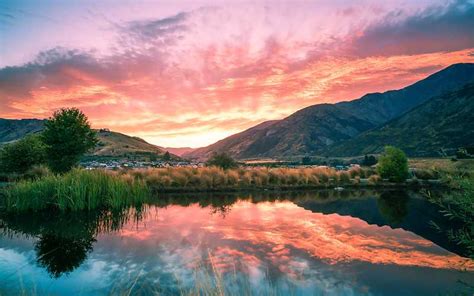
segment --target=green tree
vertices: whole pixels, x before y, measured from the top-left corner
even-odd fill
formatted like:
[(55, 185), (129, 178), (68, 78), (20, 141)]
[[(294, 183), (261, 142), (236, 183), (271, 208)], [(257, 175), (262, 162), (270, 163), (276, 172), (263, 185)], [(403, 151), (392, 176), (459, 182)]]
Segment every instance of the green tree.
[(47, 120), (45, 124), (45, 129), (42, 134), (43, 141), (46, 145), (46, 152), (48, 164), (53, 171), (62, 173), (68, 171), (78, 163), (82, 155), (94, 147), (98, 142), (96, 134), (91, 128), (86, 116), (78, 108), (63, 108), (53, 113), (52, 117)]
[(13, 143), (5, 145), (0, 151), (0, 170), (5, 173), (14, 173), (23, 174), (34, 166), (46, 163), (46, 153), (45, 146), (38, 135), (29, 135), (22, 139)]
[(363, 162), (362, 160), (362, 165), (365, 166), (371, 166), (376, 164), (377, 163), (377, 159), (372, 155), (365, 155), (364, 158)]
[(208, 166), (215, 166), (220, 167), (223, 169), (228, 169), (237, 167), (238, 165), (237, 163), (231, 156), (224, 152), (220, 153), (214, 153), (209, 159), (206, 164)]
[(382, 178), (386, 178), (394, 182), (401, 182), (405, 181), (408, 176), (408, 161), (406, 156), (404, 152), (396, 147), (390, 146), (386, 146), (383, 155), (379, 159), (377, 169), (378, 173)]
[(167, 150), (163, 155), (163, 159), (164, 161), (168, 161), (171, 160), (171, 156), (169, 152)]

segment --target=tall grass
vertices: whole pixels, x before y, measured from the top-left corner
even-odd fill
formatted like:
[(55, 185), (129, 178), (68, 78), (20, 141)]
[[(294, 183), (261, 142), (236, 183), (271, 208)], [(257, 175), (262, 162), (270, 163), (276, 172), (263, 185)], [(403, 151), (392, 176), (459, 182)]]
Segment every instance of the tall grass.
[(16, 183), (6, 190), (5, 205), (7, 209), (22, 210), (40, 210), (48, 208), (57, 208), (60, 210), (77, 210), (101, 208), (119, 208), (125, 206), (143, 202), (149, 194), (149, 190), (144, 181), (132, 178), (127, 175), (119, 175), (113, 172), (109, 172), (100, 170), (90, 171), (75, 169), (68, 173), (63, 175), (50, 175), (34, 180), (24, 180)]
[(358, 185), (362, 177), (373, 176), (374, 172), (359, 168), (346, 171), (337, 171), (331, 168), (324, 167), (308, 168), (245, 168), (225, 170), (215, 167), (205, 167), (203, 168), (166, 168), (111, 171), (97, 170), (90, 171), (77, 169), (63, 175), (43, 174), (31, 180), (19, 181), (6, 189), (5, 205), (7, 209), (26, 210), (40, 210), (48, 208), (57, 208), (61, 210), (88, 210), (98, 208), (117, 208), (142, 202), (149, 196), (151, 191), (171, 191), (175, 190), (186, 191), (198, 190), (203, 191), (260, 188), (288, 188), (311, 187), (327, 187), (337, 185)]
[(365, 178), (376, 174), (368, 169), (355, 168), (348, 171), (337, 171), (331, 168), (324, 167), (308, 168), (242, 168), (225, 170), (215, 167), (205, 167), (203, 168), (172, 168), (146, 169), (126, 171), (122, 171), (118, 174), (129, 176), (136, 180), (144, 180), (149, 187), (160, 190), (165, 189), (179, 188), (190, 189), (216, 189), (239, 188), (256, 188), (308, 186), (316, 187), (319, 186), (323, 187), (335, 185), (341, 185), (358, 184), (360, 178)]
[[(468, 249), (467, 250), (469, 256), (474, 259), (474, 176), (472, 173), (468, 176), (449, 175), (444, 177), (450, 179), (450, 185), (454, 190), (447, 194), (438, 197), (428, 193), (429, 200), (437, 204), (441, 207), (441, 213), (445, 216), (453, 220), (461, 223), (462, 227), (456, 230), (452, 229), (447, 232), (447, 237)], [(433, 225), (441, 231), (440, 227), (435, 224)]]

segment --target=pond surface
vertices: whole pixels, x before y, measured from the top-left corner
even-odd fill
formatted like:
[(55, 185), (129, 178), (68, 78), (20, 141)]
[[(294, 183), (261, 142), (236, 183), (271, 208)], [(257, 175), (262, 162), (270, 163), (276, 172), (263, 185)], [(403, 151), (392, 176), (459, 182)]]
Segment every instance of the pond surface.
[(285, 295), (429, 295), (465, 292), (470, 295), (474, 284), (474, 261), (462, 256), (465, 251), (448, 241), (444, 235), (430, 225), (430, 220), (446, 230), (456, 226), (440, 216), (436, 207), (425, 200), (422, 196), (412, 192), (314, 192), (287, 194), (273, 194), (189, 196), (176, 195), (157, 198), (156, 203), (136, 208), (112, 212), (96, 211), (87, 213), (0, 215), (0, 295), (32, 294), (41, 295), (112, 295), (120, 294), (145, 295), (155, 294), (170, 295), (180, 294)]

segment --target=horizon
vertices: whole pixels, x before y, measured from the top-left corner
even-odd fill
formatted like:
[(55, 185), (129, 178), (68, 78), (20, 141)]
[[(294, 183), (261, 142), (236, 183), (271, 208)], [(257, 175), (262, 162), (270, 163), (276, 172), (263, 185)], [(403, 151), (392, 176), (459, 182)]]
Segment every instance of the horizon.
[(366, 94), (403, 88), (453, 64), (474, 62), (474, 34), (470, 31), (474, 24), (474, 1), (416, 1), (399, 1), (388, 3), (366, 1), (359, 5), (347, 5), (346, 0), (332, 3), (277, 3), (261, 2), (250, 4), (236, 1), (225, 7), (224, 1), (130, 3), (82, 1), (71, 4), (46, 1), (40, 5), (32, 0), (0, 3), (0, 41), (10, 46), (0, 47), (0, 117), (10, 119), (47, 118), (59, 107), (77, 107), (84, 111), (94, 128), (108, 128), (114, 131), (143, 138), (148, 142), (163, 147), (203, 147), (268, 120), (279, 120), (303, 108), (316, 104), (355, 100)]

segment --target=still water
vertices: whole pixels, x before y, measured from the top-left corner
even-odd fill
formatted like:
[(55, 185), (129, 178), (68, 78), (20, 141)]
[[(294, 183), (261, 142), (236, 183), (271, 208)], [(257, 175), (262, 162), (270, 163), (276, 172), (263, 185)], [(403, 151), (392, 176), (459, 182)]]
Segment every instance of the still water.
[(157, 198), (155, 203), (114, 212), (98, 211), (83, 213), (49, 214), (0, 215), (0, 295), (32, 294), (39, 295), (146, 295), (155, 294), (166, 295), (187, 294), (278, 295), (424, 295), (465, 293), (471, 296), (474, 283), (474, 261), (464, 258), (465, 251), (447, 240), (444, 235), (430, 225), (430, 220), (446, 231), (456, 225), (439, 215), (438, 209), (418, 194), (411, 192), (381, 192), (362, 191), (337, 193), (328, 191), (292, 194), (212, 195), (191, 196), (174, 195)]

